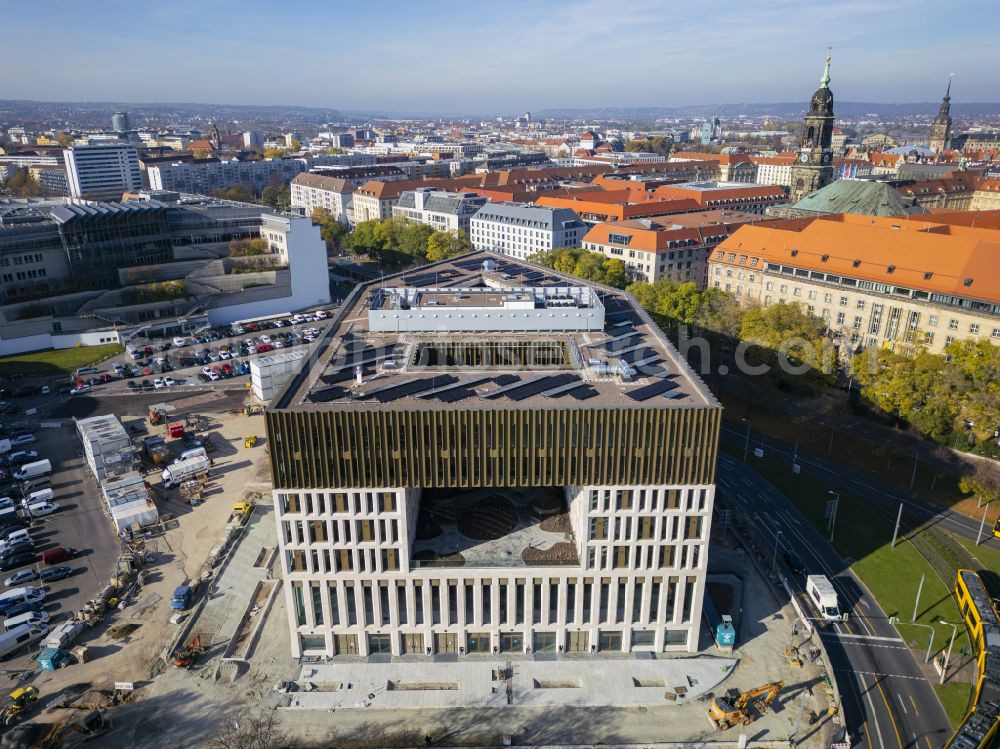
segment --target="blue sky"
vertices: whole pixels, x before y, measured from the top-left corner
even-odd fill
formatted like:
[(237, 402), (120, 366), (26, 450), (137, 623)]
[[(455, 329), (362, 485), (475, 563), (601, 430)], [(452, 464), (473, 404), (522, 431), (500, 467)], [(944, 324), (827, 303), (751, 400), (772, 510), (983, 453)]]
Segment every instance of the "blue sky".
[(294, 104), (356, 110), (507, 113), (551, 107), (646, 106), (805, 100), (818, 83), (826, 46), (833, 46), (833, 90), (839, 100), (891, 102), (938, 101), (951, 71), (955, 72), (954, 101), (1000, 101), (1000, 46), (994, 42), (1000, 10), (997, 0), (829, 0), (742, 0), (579, 0), (484, 0), (262, 2), (258, 0), (160, 3), (108, 0), (86, 3), (49, 0), (41, 11), (31, 3), (17, 3), (4, 11), (3, 46), (8, 63), (0, 98), (56, 100)]

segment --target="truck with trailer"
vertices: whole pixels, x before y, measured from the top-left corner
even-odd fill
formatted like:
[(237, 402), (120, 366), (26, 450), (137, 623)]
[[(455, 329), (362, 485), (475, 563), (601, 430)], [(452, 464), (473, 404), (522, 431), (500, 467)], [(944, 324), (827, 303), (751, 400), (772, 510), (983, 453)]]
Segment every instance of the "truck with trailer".
[(829, 579), (822, 575), (808, 575), (806, 585), (806, 591), (811, 603), (822, 619), (828, 622), (842, 621), (843, 618), (839, 609), (837, 593)]
[(161, 474), (164, 488), (168, 489), (178, 485), (185, 480), (196, 478), (206, 473), (211, 465), (208, 458), (204, 456), (196, 456), (167, 466)]

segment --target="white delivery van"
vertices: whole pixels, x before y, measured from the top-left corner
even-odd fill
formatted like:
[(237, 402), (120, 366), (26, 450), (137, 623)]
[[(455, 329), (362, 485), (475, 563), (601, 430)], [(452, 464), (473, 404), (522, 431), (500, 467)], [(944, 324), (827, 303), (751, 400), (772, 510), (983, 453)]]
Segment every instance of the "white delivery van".
[(820, 575), (809, 575), (807, 579), (806, 590), (812, 604), (823, 619), (829, 622), (842, 621), (842, 616), (839, 610), (837, 594), (832, 584), (827, 577)]
[(2, 542), (4, 546), (5, 546), (22, 541), (34, 542), (27, 529), (22, 528), (11, 532)]
[(48, 626), (49, 617), (49, 613), (44, 611), (26, 612), (13, 617), (8, 617), (3, 624), (5, 631), (9, 631), (15, 628), (26, 624), (36, 626)]
[(46, 592), (44, 588), (35, 588), (31, 586), (24, 586), (22, 587), (9, 589), (0, 593), (0, 611), (4, 611), (17, 604), (43, 601), (46, 596)]
[(11, 655), (46, 636), (49, 631), (48, 626), (36, 626), (24, 624), (7, 631), (0, 636), (0, 659), (5, 659)]
[(25, 512), (33, 518), (37, 518), (49, 515), (57, 512), (60, 508), (59, 503), (51, 502), (36, 502), (25, 506)]
[(30, 493), (22, 502), (23, 505), (27, 505), (46, 502), (52, 502), (54, 499), (54, 494), (51, 488), (47, 488)]

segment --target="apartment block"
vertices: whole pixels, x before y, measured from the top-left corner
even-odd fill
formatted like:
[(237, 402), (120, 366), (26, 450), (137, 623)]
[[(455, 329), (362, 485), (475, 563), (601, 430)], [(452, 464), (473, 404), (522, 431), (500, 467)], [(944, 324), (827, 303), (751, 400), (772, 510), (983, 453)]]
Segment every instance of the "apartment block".
[(302, 173), (293, 178), (290, 184), (291, 206), (293, 210), (310, 217), (314, 209), (321, 208), (328, 210), (336, 221), (348, 224), (353, 194), (355, 190), (354, 184), (346, 179), (311, 173)]
[(151, 190), (165, 190), (196, 194), (209, 194), (215, 190), (229, 188), (240, 184), (247, 185), (258, 191), (269, 185), (275, 178), (287, 183), (306, 168), (305, 160), (294, 159), (272, 159), (245, 161), (234, 159), (221, 161), (207, 159), (190, 162), (180, 161), (146, 167)]
[(619, 290), (578, 285), (580, 281), (489, 253), (474, 253), (369, 284), (344, 304), (323, 352), (271, 402), (266, 418), (292, 657), (407, 655), (422, 657), (515, 653), (694, 652), (697, 648), (706, 572), (720, 406), (641, 308)]

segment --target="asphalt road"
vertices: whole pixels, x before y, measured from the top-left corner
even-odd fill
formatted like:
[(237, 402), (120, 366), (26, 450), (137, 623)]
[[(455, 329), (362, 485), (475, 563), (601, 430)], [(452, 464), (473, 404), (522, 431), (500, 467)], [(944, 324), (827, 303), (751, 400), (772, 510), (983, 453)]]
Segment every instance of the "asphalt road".
[[(718, 485), (723, 494), (739, 505), (764, 539), (771, 538), (794, 549), (811, 574), (825, 574), (836, 587), (842, 610), (850, 613), (849, 622), (825, 626), (820, 631), (842, 694), (842, 710), (852, 746), (879, 749), (909, 748), (934, 749), (944, 745), (951, 733), (950, 724), (931, 686), (925, 679), (911, 653), (873, 597), (868, 594), (850, 570), (848, 564), (798, 512), (792, 503), (769, 483), (740, 461), (720, 453), (718, 465)], [(787, 575), (798, 590), (804, 590), (805, 575)]]
[[(794, 452), (792, 447), (785, 443), (752, 431), (749, 442), (751, 450), (755, 447), (763, 447), (768, 455), (786, 460), (791, 464), (793, 455), (803, 474), (810, 475), (835, 487), (840, 487), (871, 503), (894, 518), (900, 504), (904, 507), (902, 531), (908, 530), (915, 519), (919, 523), (934, 522), (937, 527), (968, 539), (975, 541), (980, 530), (981, 523), (959, 512), (947, 509), (895, 488), (867, 475), (850, 470), (830, 460), (800, 451)], [(724, 422), (722, 428), (726, 436), (742, 442), (746, 440), (746, 430)], [(986, 543), (1000, 545), (992, 536), (991, 527), (987, 523), (983, 528), (983, 538), (987, 539)]]

